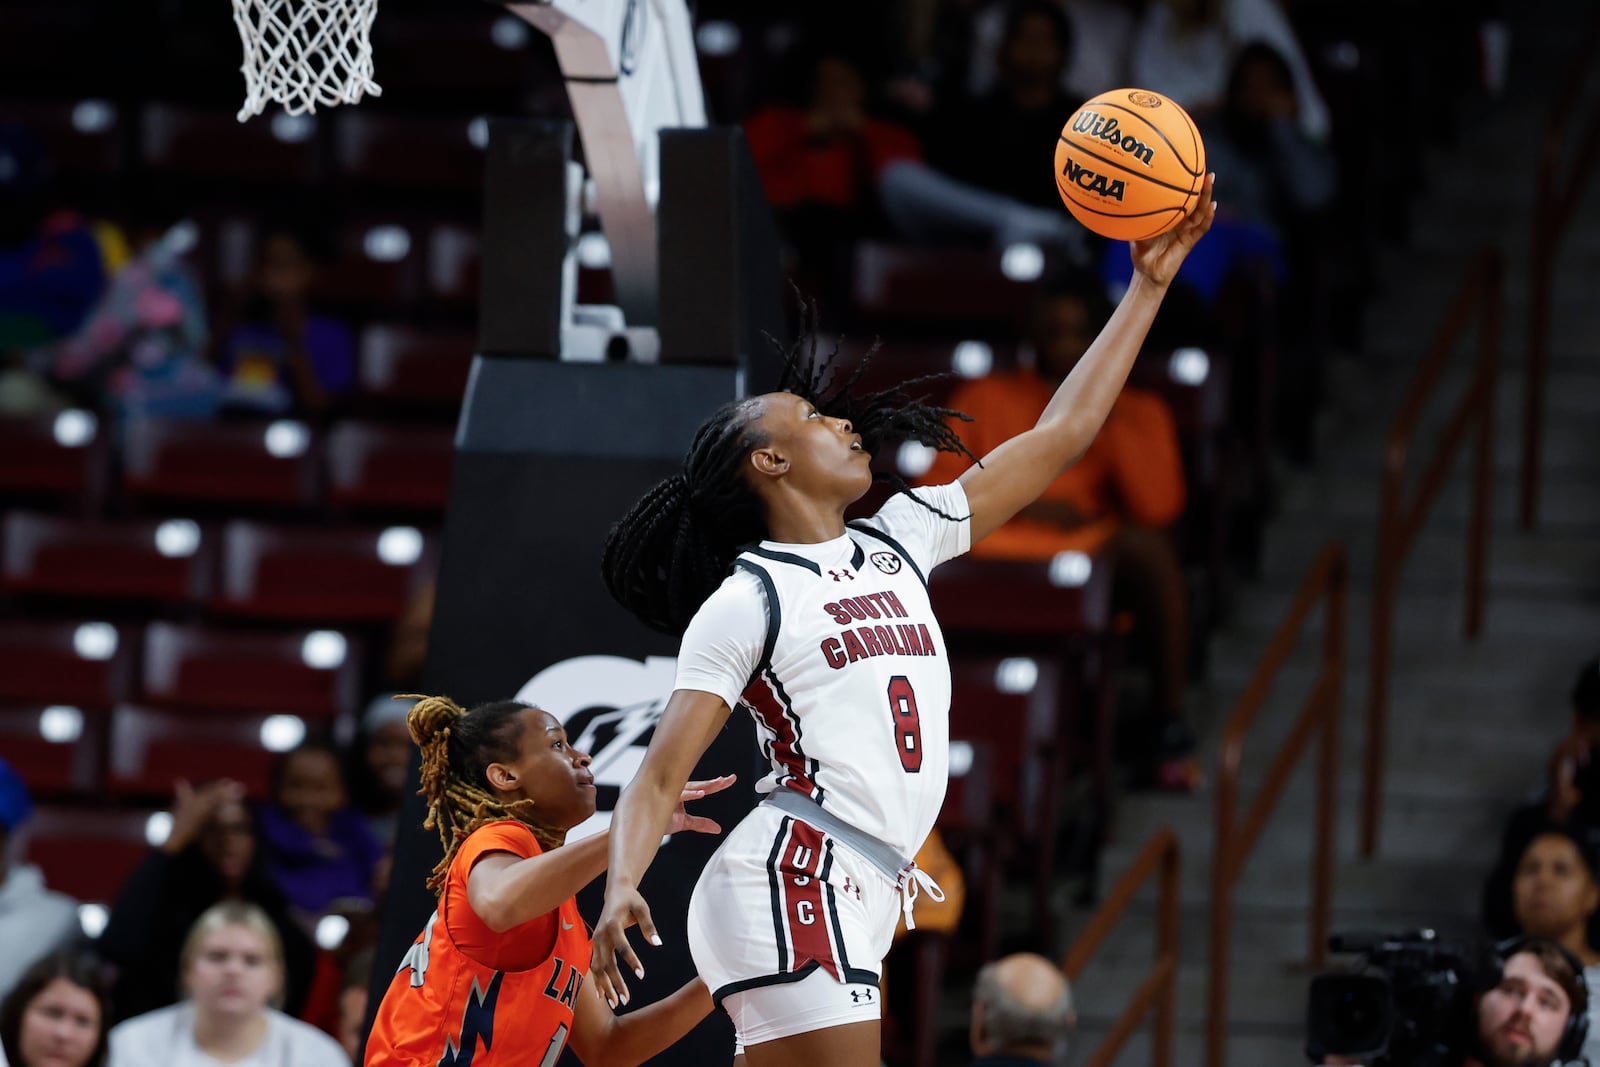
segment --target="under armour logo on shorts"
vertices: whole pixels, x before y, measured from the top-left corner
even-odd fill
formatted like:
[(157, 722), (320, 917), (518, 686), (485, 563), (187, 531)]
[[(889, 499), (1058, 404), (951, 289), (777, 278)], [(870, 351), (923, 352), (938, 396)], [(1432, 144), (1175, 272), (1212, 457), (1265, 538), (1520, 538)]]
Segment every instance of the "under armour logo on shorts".
[(858, 1004), (869, 1003), (873, 1003), (873, 989), (868, 987), (857, 990), (853, 989), (850, 992), (853, 1003)]

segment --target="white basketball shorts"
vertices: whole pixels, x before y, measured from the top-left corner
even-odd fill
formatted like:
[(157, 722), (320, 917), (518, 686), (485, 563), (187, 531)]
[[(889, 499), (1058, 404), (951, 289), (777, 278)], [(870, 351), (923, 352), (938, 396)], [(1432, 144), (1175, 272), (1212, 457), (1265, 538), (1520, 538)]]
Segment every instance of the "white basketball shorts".
[(687, 927), (691, 952), (701, 978), (734, 1021), (740, 1048), (800, 1033), (880, 1017), (878, 983), (882, 960), (889, 950), (903, 905), (898, 884), (851, 846), (767, 802), (758, 805), (730, 834), (704, 868), (690, 902)]

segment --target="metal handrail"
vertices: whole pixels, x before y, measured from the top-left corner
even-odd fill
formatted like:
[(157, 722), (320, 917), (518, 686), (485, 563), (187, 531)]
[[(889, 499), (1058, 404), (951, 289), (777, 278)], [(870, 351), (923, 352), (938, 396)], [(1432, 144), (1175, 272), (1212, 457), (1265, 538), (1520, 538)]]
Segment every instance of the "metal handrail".
[[(1401, 569), (1469, 432), (1476, 428), (1472, 511), (1468, 529), (1466, 637), (1476, 639), (1482, 628), (1488, 533), (1494, 399), (1503, 306), (1504, 260), (1498, 249), (1485, 248), (1474, 257), (1456, 299), (1437, 332), (1427, 358), (1419, 370), (1390, 429), (1386, 447), (1373, 592), (1362, 823), (1362, 854), (1369, 858), (1377, 851), (1387, 739), (1388, 693), (1394, 607)], [(1475, 319), (1479, 321), (1478, 356), (1472, 382), (1444, 430), (1409, 503), (1402, 503), (1406, 464), (1421, 415), (1450, 362), (1458, 341)]]
[(1178, 839), (1170, 829), (1162, 829), (1148, 841), (1127, 872), (1118, 881), (1070, 949), (1061, 966), (1068, 979), (1075, 982), (1135, 896), (1159, 869), (1159, 914), (1156, 931), (1155, 958), (1151, 972), (1133, 994), (1112, 1029), (1085, 1060), (1085, 1067), (1109, 1066), (1148, 1013), (1152, 1016), (1152, 1064), (1156, 1067), (1170, 1067), (1175, 1010), (1174, 1005), (1179, 946), (1181, 860)]
[[(1346, 552), (1341, 543), (1331, 543), (1322, 550), (1305, 577), (1284, 621), (1280, 624), (1226, 726), (1219, 756), (1210, 928), (1210, 970), (1208, 996), (1207, 1066), (1224, 1067), (1226, 1061), (1233, 891), (1245, 865), (1303, 753), (1319, 732), (1322, 740), (1316, 787), (1316, 823), (1312, 859), (1310, 961), (1315, 966), (1324, 962), (1332, 891), (1339, 714), (1344, 666), (1344, 614), (1347, 578)], [(1260, 713), (1281, 670), (1293, 652), (1312, 612), (1326, 600), (1320, 673), (1291, 732), (1272, 759), (1265, 780), (1242, 818), (1236, 818), (1240, 767), (1247, 731)]]
[(1592, 14), (1584, 41), (1568, 70), (1546, 118), (1536, 184), (1528, 273), (1527, 373), (1525, 383), (1521, 475), (1520, 521), (1523, 530), (1532, 530), (1537, 522), (1546, 380), (1548, 373), (1552, 288), (1555, 259), (1588, 180), (1600, 159), (1600, 110), (1591, 115), (1578, 147), (1562, 176), (1560, 159), (1585, 83), (1594, 68), (1600, 48), (1600, 12)]

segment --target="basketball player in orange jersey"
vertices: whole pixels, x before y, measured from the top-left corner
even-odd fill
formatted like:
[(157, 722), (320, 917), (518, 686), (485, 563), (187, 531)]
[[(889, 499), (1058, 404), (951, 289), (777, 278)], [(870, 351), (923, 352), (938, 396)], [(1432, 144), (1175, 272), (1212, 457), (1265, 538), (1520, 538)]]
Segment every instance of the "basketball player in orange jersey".
[[(619, 1018), (585, 980), (592, 947), (573, 895), (605, 869), (607, 842), (605, 832), (565, 846), (566, 832), (595, 813), (595, 792), (588, 755), (570, 748), (560, 722), (545, 711), (508, 700), (464, 710), (446, 698), (422, 698), (408, 713), (409, 730), (423, 752), (422, 789), (429, 802), (428, 826), (438, 827), (446, 852), (429, 881), (440, 902), (387, 989), (366, 1048), (366, 1067), (496, 1067), (553, 1067), (568, 1041), (588, 1067), (625, 1067), (642, 1062), (676, 1041), (708, 1014), (713, 1005), (705, 984), (696, 978), (666, 999)], [(681, 805), (663, 825), (671, 831), (721, 832), (714, 821), (686, 814)], [(692, 799), (725, 789), (734, 779), (730, 777), (686, 784), (681, 799)]]
[(611, 593), (645, 623), (682, 636), (675, 688), (641, 765), (613, 815), (605, 905), (595, 932), (591, 979), (610, 1002), (628, 995), (620, 964), (643, 974), (624, 931), (636, 921), (648, 941), (661, 943), (638, 887), (693, 767), (736, 704), (752, 712), (771, 772), (757, 788), (768, 795), (721, 844), (700, 875), (688, 912), (688, 937), (698, 973), (732, 1019), (749, 1067), (877, 1067), (880, 1049), (878, 980), (898, 920), (921, 891), (943, 895), (911, 859), (933, 826), (947, 786), (950, 679), (945, 647), (924, 586), (927, 572), (988, 534), (1034, 500), (1090, 445), (1120, 391), (1172, 278), (1215, 217), (1209, 176), (1193, 211), (1170, 233), (1130, 245), (1135, 275), (1118, 308), (1032, 428), (1001, 444), (953, 483), (897, 493), (871, 518), (846, 524), (845, 512), (871, 485), (870, 449), (913, 438), (948, 450), (961, 448), (938, 410), (895, 391), (862, 398), (813, 363), (798, 388), (726, 404), (699, 429), (680, 473), (655, 486), (611, 531), (601, 567)]

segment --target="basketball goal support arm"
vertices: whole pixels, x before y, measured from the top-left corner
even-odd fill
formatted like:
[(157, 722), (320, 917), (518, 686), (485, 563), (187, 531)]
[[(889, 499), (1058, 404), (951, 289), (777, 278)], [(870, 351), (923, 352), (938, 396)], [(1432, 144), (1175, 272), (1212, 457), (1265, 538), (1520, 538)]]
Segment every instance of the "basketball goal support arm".
[(507, 3), (506, 9), (551, 38), (563, 75), (590, 174), (595, 182), (597, 212), (611, 252), (611, 267), (616, 298), (630, 326), (655, 326), (658, 320), (658, 277), (655, 208), (659, 193), (659, 129), (705, 126), (706, 118), (689, 14), (684, 0), (551, 0), (539, 3)]

